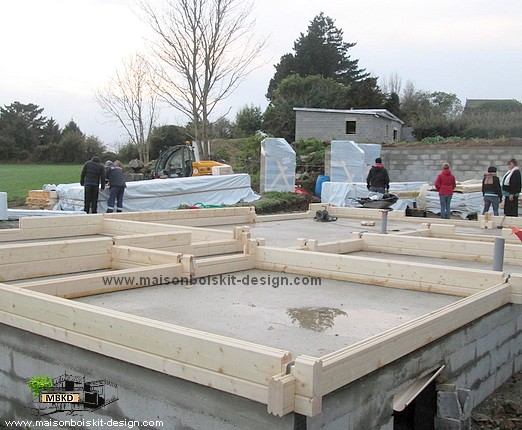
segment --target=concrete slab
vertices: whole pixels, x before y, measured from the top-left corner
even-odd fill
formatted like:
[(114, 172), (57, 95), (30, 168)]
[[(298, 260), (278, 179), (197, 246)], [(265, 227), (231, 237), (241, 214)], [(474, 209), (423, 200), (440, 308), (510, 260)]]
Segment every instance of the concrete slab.
[(402, 290), (324, 279), (320, 279), (320, 285), (305, 285), (312, 278), (267, 271), (251, 270), (223, 276), (206, 277), (191, 289), (180, 285), (163, 285), (81, 298), (78, 301), (191, 328), (287, 350), (295, 355), (302, 354), (321, 356), (383, 332), (456, 301), (457, 297)]

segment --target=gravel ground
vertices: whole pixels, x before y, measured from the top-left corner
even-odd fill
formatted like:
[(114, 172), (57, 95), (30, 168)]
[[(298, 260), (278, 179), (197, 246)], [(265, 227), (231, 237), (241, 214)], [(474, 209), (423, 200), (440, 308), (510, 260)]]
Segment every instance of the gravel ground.
[(522, 429), (522, 372), (518, 372), (510, 378), (497, 390), (482, 403), (475, 408), (472, 415), (471, 425), (470, 430), (518, 430)]

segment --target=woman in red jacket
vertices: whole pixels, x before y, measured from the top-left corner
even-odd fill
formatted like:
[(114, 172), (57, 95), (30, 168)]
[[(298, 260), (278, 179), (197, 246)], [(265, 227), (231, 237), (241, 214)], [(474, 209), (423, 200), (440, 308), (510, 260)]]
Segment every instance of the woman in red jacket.
[(451, 214), (450, 205), (453, 193), (456, 186), (456, 181), (454, 175), (451, 173), (449, 163), (444, 163), (441, 173), (437, 177), (435, 183), (435, 187), (439, 194), (440, 201), (441, 211), (440, 215), (442, 219), (449, 219)]

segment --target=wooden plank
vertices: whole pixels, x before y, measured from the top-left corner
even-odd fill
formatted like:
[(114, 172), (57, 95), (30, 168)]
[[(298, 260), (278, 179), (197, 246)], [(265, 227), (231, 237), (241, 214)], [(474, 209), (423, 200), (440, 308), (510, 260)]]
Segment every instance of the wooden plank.
[(106, 272), (72, 276), (58, 279), (45, 280), (29, 282), (18, 284), (16, 286), (24, 289), (38, 292), (69, 299), (82, 297), (111, 292), (164, 284), (174, 283), (183, 277), (183, 273), (181, 264), (178, 263), (174, 264), (167, 264), (150, 267), (142, 267), (117, 270)]
[(162, 232), (173, 232), (177, 230), (166, 224), (150, 223), (146, 223), (137, 221), (133, 221), (116, 219), (104, 218), (103, 221), (103, 233), (113, 235), (136, 234), (161, 233)]
[(384, 235), (368, 233), (363, 234), (364, 251), (420, 256), (476, 261), (493, 261), (493, 244), (476, 242), (447, 239), (428, 238), (407, 236)]
[(296, 220), (313, 218), (316, 214), (309, 211), (306, 212), (288, 213), (281, 214), (263, 215), (257, 215), (255, 219), (255, 223), (269, 222), (289, 220)]
[(431, 313), (420, 317), (408, 323), (322, 357), (323, 366), (322, 381), (322, 394), (325, 395), (424, 346), (508, 303), (510, 299), (509, 284), (501, 284), (488, 289)]
[(178, 254), (160, 250), (154, 250), (142, 248), (138, 248), (129, 246), (113, 246), (111, 252), (112, 260), (115, 261), (132, 263), (142, 265), (146, 265), (171, 264), (180, 262), (180, 254)]
[(20, 219), (20, 228), (25, 229), (55, 228), (83, 226), (89, 226), (98, 227), (98, 230), (101, 230), (103, 218), (103, 214), (90, 214), (88, 215), (75, 215), (30, 217), (25, 217)]
[(323, 363), (319, 358), (303, 355), (296, 357), (294, 366), (292, 368), (292, 373), (295, 377), (296, 381), (295, 386), (295, 393), (303, 398), (304, 402), (296, 402), (294, 410), (298, 413), (309, 416), (314, 416), (322, 412), (322, 385)]
[(146, 222), (170, 222), (178, 220), (206, 219), (217, 218), (225, 218), (237, 216), (245, 216), (252, 220), (255, 216), (255, 211), (253, 207), (232, 207), (228, 208), (212, 208), (190, 209), (165, 210), (159, 211), (138, 212), (116, 213), (106, 215), (107, 218), (128, 220)]
[(511, 288), (511, 303), (518, 304), (522, 304), (522, 274), (511, 274), (509, 278), (508, 277), (508, 282)]
[(157, 249), (180, 246), (191, 245), (191, 232), (179, 232), (168, 232), (144, 234), (137, 234), (118, 236), (113, 237), (113, 241), (115, 245), (126, 245), (141, 248), (152, 248)]
[(171, 225), (169, 224), (170, 227), (176, 227), (181, 231), (190, 231), (192, 234), (192, 241), (197, 242), (217, 240), (224, 239), (233, 239), (233, 232), (231, 231), (206, 228), (186, 226), (183, 226), (175, 224)]
[(281, 373), (270, 378), (268, 385), (268, 413), (278, 416), (283, 416), (294, 411), (295, 405), (295, 384), (296, 380), (294, 375)]
[(427, 291), (432, 291), (432, 286), (467, 288), (472, 289), (481, 289), (504, 282), (504, 273), (484, 270), (469, 270), (465, 268), (386, 260), (345, 255), (337, 255), (262, 246), (257, 248), (256, 257), (256, 268), (262, 268), (268, 270), (275, 270), (296, 273), (296, 268), (300, 274), (313, 275), (317, 273), (345, 276), (351, 279), (358, 279), (353, 282), (369, 283), (373, 285), (394, 286), (400, 288), (402, 283), (411, 282), (419, 286), (420, 291), (427, 285)]
[(7, 264), (0, 266), (0, 282), (43, 277), (73, 273), (100, 270), (111, 268), (111, 261), (110, 254), (100, 255), (92, 255), (73, 257), (57, 260), (47, 260)]
[(0, 245), (0, 266), (15, 263), (27, 263), (40, 261), (57, 260), (73, 257), (99, 255), (108, 255), (112, 246), (112, 240), (108, 238), (88, 238), (86, 239), (75, 239), (59, 241), (50, 241), (34, 243), (12, 244), (8, 244)]
[(115, 311), (111, 311), (93, 306), (18, 288), (0, 285), (0, 310), (64, 329), (73, 332), (95, 337), (99, 339), (142, 351), (152, 352), (163, 357), (231, 376), (266, 385), (271, 377), (282, 372), (286, 364), (292, 358), (288, 352), (281, 350), (173, 325)]
[(8, 229), (0, 231), (0, 242), (11, 242), (23, 240), (44, 240), (63, 237), (69, 238), (94, 235), (102, 233), (99, 227), (94, 225), (86, 225), (88, 226), (64, 227), (36, 228), (26, 229)]
[(316, 252), (329, 253), (340, 254), (344, 254), (361, 251), (363, 250), (363, 239), (348, 239), (346, 240), (342, 240), (329, 242), (319, 243), (316, 248)]
[(40, 322), (5, 312), (0, 311), (0, 322), (17, 328), (100, 354), (179, 378), (253, 400), (264, 404), (268, 404), (268, 389), (266, 385), (253, 382), (188, 364), (179, 362), (156, 354), (152, 351), (143, 351), (121, 345), (117, 343), (107, 341), (91, 336), (70, 331), (63, 328)]
[(253, 223), (252, 217), (248, 215), (239, 215), (235, 216), (231, 216), (225, 217), (221, 216), (205, 218), (195, 218), (179, 219), (171, 220), (172, 224), (188, 226), (199, 226), (204, 227), (208, 226), (229, 225), (241, 225)]
[(196, 277), (200, 277), (209, 276), (234, 272), (253, 269), (255, 266), (255, 259), (253, 256), (242, 254), (234, 255), (214, 257), (202, 258), (197, 259), (196, 264)]

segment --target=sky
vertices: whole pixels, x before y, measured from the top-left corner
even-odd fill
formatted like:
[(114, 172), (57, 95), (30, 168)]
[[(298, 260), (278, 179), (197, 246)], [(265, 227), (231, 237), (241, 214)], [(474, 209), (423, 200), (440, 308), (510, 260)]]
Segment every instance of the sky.
[[(260, 38), (268, 38), (267, 46), (256, 61), (257, 68), (245, 79), (232, 95), (218, 105), (217, 114), (226, 114), (232, 122), (238, 110), (246, 105), (260, 106), (263, 110), (268, 106), (265, 96), (268, 84), (282, 55), (293, 52), (293, 44), (301, 33), (305, 33), (311, 20), (321, 12), (333, 19), (336, 27), (344, 30), (344, 41), (357, 44), (349, 52), (351, 59), (359, 59), (359, 66), (384, 81), (394, 74), (399, 77), (403, 88), (409, 80), (417, 90), (455, 93), (464, 105), (466, 99), (514, 99), (522, 101), (522, 0), (328, 0), (254, 0), (250, 18), (255, 19), (255, 34)], [(0, 2), (0, 107), (16, 102), (36, 104), (44, 109), (43, 116), (54, 118), (61, 128), (73, 119), (85, 134), (96, 136), (109, 147), (113, 148), (127, 141), (123, 129), (104, 115), (94, 97), (95, 90), (103, 87), (126, 57), (145, 48), (144, 38), (150, 36), (150, 29), (138, 16), (134, 0), (18, 0)], [(160, 124), (184, 124), (188, 119), (173, 109), (163, 109), (159, 120)], [(159, 4), (162, 0), (148, 0), (152, 4)]]

